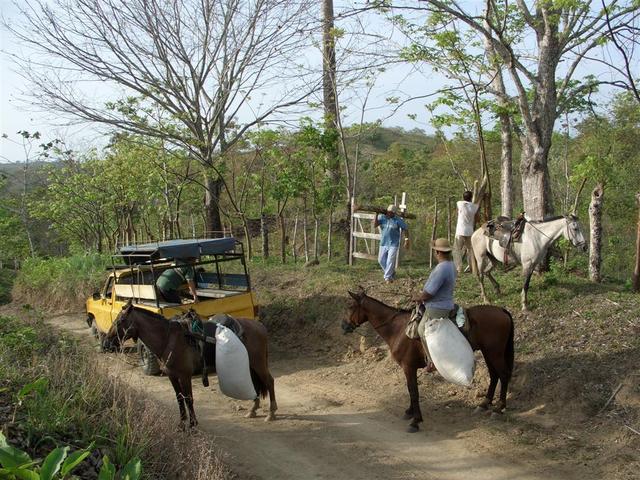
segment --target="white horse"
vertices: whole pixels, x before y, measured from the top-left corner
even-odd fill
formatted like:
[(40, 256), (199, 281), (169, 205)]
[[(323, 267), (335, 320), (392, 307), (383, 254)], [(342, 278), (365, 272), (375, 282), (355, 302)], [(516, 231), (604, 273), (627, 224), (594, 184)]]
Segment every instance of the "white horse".
[[(524, 284), (521, 293), (522, 310), (527, 310), (527, 294), (532, 273), (537, 265), (544, 257), (550, 245), (563, 236), (576, 247), (586, 251), (587, 247), (583, 233), (577, 217), (571, 214), (564, 216), (556, 217), (543, 221), (526, 221), (520, 242), (514, 242), (511, 249), (508, 253), (508, 262), (520, 263), (523, 267)], [(479, 279), (483, 301), (488, 302), (484, 286), (484, 276), (487, 276), (495, 288), (496, 292), (500, 295), (500, 286), (490, 273), (496, 261), (503, 262), (505, 257), (505, 249), (499, 245), (498, 241), (491, 238), (484, 234), (484, 225), (473, 233), (471, 240), (474, 255), (477, 265), (476, 273)]]

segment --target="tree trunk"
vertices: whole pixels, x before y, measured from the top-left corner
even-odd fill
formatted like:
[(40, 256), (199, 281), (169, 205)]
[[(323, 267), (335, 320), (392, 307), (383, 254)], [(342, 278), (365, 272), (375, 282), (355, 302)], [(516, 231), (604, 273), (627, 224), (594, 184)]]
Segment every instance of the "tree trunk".
[(303, 237), (304, 245), (305, 263), (309, 263), (309, 258), (308, 237), (307, 214), (307, 212), (306, 197), (304, 201), (303, 224)]
[(281, 235), (281, 246), (280, 251), (281, 261), (283, 264), (286, 263), (286, 247), (287, 243), (286, 228), (284, 215), (281, 211), (278, 216), (279, 223)]
[(636, 198), (639, 210), (637, 228), (636, 251), (636, 258), (635, 267), (632, 280), (632, 287), (634, 292), (640, 292), (640, 193), (636, 193)]
[(266, 215), (263, 213), (260, 218), (260, 225), (262, 245), (262, 257), (265, 259), (269, 258), (269, 246), (268, 229), (266, 219)]
[(246, 216), (243, 212), (241, 216), (242, 225), (245, 236), (245, 239), (247, 247), (246, 253), (248, 258), (251, 259), (253, 255), (252, 248), (252, 244), (250, 232)]
[(297, 263), (297, 242), (298, 220), (298, 213), (296, 212), (294, 223), (294, 226), (292, 238), (292, 254), (294, 262), (294, 264)]
[(603, 197), (603, 185), (599, 182), (592, 192), (591, 201), (589, 208), (590, 226), (589, 272), (589, 276), (590, 280), (597, 283), (601, 282), (601, 262), (602, 258), (601, 254), (602, 238), (602, 219)]
[(319, 259), (319, 250), (320, 246), (319, 237), (319, 220), (317, 216), (315, 216), (314, 219), (314, 260), (317, 262)]
[(514, 198), (513, 189), (513, 170), (512, 159), (513, 149), (512, 132), (510, 119), (508, 114), (500, 114), (501, 134), (501, 215), (513, 218), (513, 202)]
[(332, 241), (333, 219), (333, 211), (329, 211), (329, 220), (327, 238), (327, 258), (328, 262), (330, 262), (332, 258)]
[(205, 238), (217, 238), (221, 236), (222, 226), (219, 208), (219, 201), (222, 184), (220, 179), (216, 178), (212, 178), (210, 174), (205, 173), (205, 185), (206, 189), (205, 196)]
[(432, 226), (431, 244), (429, 246), (429, 266), (430, 270), (433, 266), (434, 254), (432, 247), (431, 249), (431, 245), (435, 241), (437, 233), (438, 207), (437, 197), (434, 206), (434, 216)]
[(552, 212), (549, 188), (549, 182), (547, 166), (547, 152), (540, 147), (536, 147), (532, 146), (529, 138), (524, 138), (521, 162), (522, 191), (524, 210), (530, 220), (543, 220), (548, 215)]

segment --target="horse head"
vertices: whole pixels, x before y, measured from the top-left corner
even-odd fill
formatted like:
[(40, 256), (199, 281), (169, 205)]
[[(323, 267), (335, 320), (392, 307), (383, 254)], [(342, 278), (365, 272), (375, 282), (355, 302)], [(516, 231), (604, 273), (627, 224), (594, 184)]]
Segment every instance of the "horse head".
[(567, 214), (569, 215), (565, 215), (566, 223), (565, 238), (571, 242), (574, 247), (579, 248), (583, 251), (586, 252), (588, 248), (586, 242), (585, 237), (583, 233), (582, 228), (579, 222), (578, 217), (572, 214)]
[(130, 314), (133, 310), (133, 304), (131, 298), (123, 307), (114, 321), (109, 331), (103, 339), (103, 349), (108, 350), (114, 350), (121, 346), (123, 342), (130, 338), (134, 339), (135, 342), (138, 337), (138, 332), (133, 322)]
[(364, 289), (361, 288), (358, 293), (348, 291), (349, 295), (352, 297), (353, 301), (349, 307), (348, 312), (348, 319), (342, 321), (342, 329), (344, 334), (351, 333), (360, 325), (368, 320), (366, 311), (362, 306), (362, 301), (366, 296)]

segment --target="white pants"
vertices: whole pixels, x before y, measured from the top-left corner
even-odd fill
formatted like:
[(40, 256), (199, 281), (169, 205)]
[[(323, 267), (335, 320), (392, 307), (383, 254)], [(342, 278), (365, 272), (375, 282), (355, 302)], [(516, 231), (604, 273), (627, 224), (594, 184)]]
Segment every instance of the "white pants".
[(475, 273), (472, 244), (471, 241), (471, 236), (456, 236), (455, 238), (453, 255), (456, 268), (458, 273), (462, 273), (463, 269), (463, 258), (466, 253), (468, 263), (474, 273)]
[(384, 273), (384, 280), (390, 280), (394, 278), (396, 257), (397, 257), (399, 247), (387, 246), (380, 246), (378, 260), (381, 267)]

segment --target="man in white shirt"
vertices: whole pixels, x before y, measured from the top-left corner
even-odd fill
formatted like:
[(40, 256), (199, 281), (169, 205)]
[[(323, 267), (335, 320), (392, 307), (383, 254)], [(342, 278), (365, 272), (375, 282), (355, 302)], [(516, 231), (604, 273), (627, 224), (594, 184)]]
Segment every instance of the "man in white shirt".
[(463, 200), (457, 202), (457, 221), (454, 247), (454, 260), (458, 274), (462, 272), (463, 257), (466, 249), (467, 260), (473, 271), (475, 271), (471, 241), (471, 236), (474, 231), (474, 226), (475, 216), (479, 207), (479, 203), (472, 203), (472, 191), (465, 191), (463, 194)]

